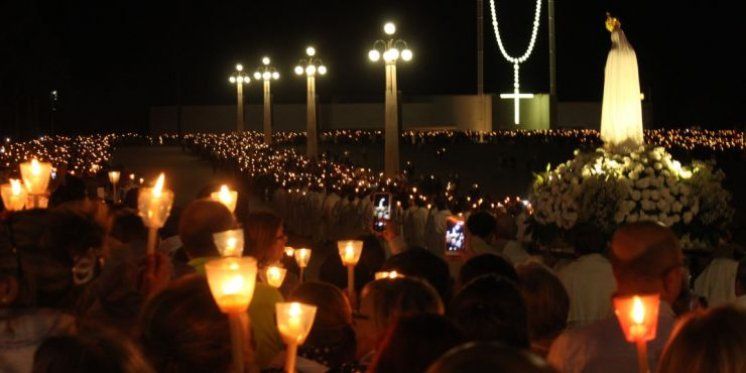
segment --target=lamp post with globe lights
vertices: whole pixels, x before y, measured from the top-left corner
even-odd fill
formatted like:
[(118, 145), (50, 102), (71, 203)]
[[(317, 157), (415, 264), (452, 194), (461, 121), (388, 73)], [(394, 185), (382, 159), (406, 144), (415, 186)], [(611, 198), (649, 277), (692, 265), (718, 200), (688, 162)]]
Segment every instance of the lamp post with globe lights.
[(393, 177), (399, 174), (399, 143), (398, 110), (396, 67), (397, 63), (400, 59), (407, 62), (413, 58), (413, 54), (404, 40), (395, 37), (396, 29), (395, 23), (388, 22), (382, 27), (387, 38), (375, 41), (373, 47), (368, 54), (369, 59), (373, 62), (377, 62), (382, 59), (385, 63), (386, 79), (385, 110), (385, 129), (384, 133), (385, 147), (384, 174), (389, 177)]
[(316, 51), (314, 47), (308, 46), (305, 51), (307, 57), (300, 60), (294, 71), (299, 76), (306, 75), (307, 85), (307, 157), (314, 159), (317, 157), (318, 149), (317, 119), (317, 108), (315, 82), (316, 75), (326, 75), (327, 69), (322, 60), (316, 57)]
[(236, 131), (240, 132), (244, 131), (244, 110), (243, 87), (244, 84), (248, 85), (251, 80), (248, 74), (245, 73), (242, 64), (238, 63), (235, 67), (235, 71), (229, 78), (229, 82), (236, 85), (237, 93), (237, 104), (236, 127)]
[(271, 81), (279, 79), (280, 75), (276, 68), (270, 65), (271, 61), (269, 57), (266, 56), (262, 58), (262, 65), (258, 67), (254, 74), (254, 80), (263, 80), (263, 95), (264, 99), (263, 120), (263, 128), (265, 143), (266, 145), (270, 145), (272, 140), (272, 123), (271, 100)]

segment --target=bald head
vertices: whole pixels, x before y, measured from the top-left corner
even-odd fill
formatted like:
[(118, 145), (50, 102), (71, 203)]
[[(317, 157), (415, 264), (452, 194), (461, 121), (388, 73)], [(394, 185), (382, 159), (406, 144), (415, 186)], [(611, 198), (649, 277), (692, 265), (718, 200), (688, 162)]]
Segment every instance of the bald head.
[[(638, 222), (621, 227), (613, 234), (611, 245), (612, 253), (612, 264), (620, 293), (649, 293), (656, 292), (660, 293), (664, 299), (677, 296), (680, 289), (680, 284), (674, 284), (677, 280), (673, 278), (668, 278), (672, 270), (680, 268), (683, 263), (683, 255), (677, 238), (672, 231), (668, 228), (653, 222)], [(676, 294), (664, 294), (670, 292)], [(677, 287), (667, 289), (671, 286)]]
[(179, 223), (179, 235), (185, 250), (190, 258), (214, 256), (218, 255), (217, 249), (213, 241), (212, 234), (236, 228), (236, 222), (234, 217), (228, 209), (222, 203), (204, 199), (192, 201), (182, 213)]

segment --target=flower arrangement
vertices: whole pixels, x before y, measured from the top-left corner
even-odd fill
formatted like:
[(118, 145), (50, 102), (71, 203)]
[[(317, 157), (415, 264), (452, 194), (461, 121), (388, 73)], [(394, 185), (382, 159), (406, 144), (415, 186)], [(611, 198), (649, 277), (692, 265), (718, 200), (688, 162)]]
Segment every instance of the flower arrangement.
[(731, 205), (731, 194), (721, 186), (725, 175), (711, 163), (695, 161), (690, 165), (683, 165), (672, 157), (663, 147), (641, 147), (631, 152), (619, 153), (600, 148), (592, 152), (575, 151), (575, 157), (553, 169), (548, 166), (546, 171), (536, 175), (531, 191), (531, 196), (534, 212), (529, 222), (533, 239), (540, 243), (547, 244), (557, 239), (562, 239), (580, 224), (590, 224), (609, 237), (620, 224), (642, 221), (656, 221), (670, 227), (679, 235), (687, 248), (697, 248), (714, 244), (732, 221), (734, 210)]

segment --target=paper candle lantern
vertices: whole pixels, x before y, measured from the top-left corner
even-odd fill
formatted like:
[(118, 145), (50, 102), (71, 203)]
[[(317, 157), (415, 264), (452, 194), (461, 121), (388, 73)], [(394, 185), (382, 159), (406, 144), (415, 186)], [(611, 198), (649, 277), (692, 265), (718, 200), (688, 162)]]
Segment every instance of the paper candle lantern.
[(244, 233), (243, 229), (233, 229), (235, 230), (230, 230), (213, 234), (213, 239), (218, 251), (222, 257), (241, 257), (244, 249)]
[(404, 276), (396, 271), (380, 271), (375, 273), (374, 277), (376, 280), (383, 279), (391, 279), (400, 278), (404, 277)]
[(317, 307), (297, 302), (276, 303), (277, 321), (278, 329), (283, 340), (287, 344), (293, 344), (298, 345), (303, 344), (310, 331), (314, 321)]
[(253, 296), (256, 281), (257, 267), (257, 263), (255, 259), (251, 257), (234, 258), (233, 257), (213, 260), (205, 263), (205, 270), (209, 286), (216, 303), (222, 312), (230, 314), (245, 312), (247, 309)]
[(363, 241), (355, 240), (349, 240), (347, 241), (338, 241), (337, 245), (338, 245), (339, 254), (342, 261), (343, 265), (348, 266), (355, 266), (359, 261), (363, 246)]
[(18, 179), (10, 179), (8, 184), (4, 184), (0, 186), (0, 192), (6, 210), (11, 211), (15, 211), (22, 210), (27, 202), (28, 195)]
[(294, 257), (294, 254), (295, 250), (293, 247), (287, 246), (284, 248), (284, 252), (286, 256), (290, 257)]
[(300, 248), (294, 250), (294, 256), (297, 263), (300, 268), (304, 268), (307, 267), (311, 257), (311, 250), (306, 248)]
[(269, 285), (278, 289), (282, 284), (286, 275), (287, 271), (286, 269), (275, 265), (266, 267), (262, 273), (264, 281)]
[(41, 195), (46, 193), (50, 180), (52, 169), (52, 164), (47, 162), (40, 162), (36, 159), (33, 159), (29, 162), (25, 162), (20, 164), (21, 175), (25, 186), (29, 194), (34, 195)]
[(119, 171), (109, 171), (108, 174), (109, 180), (114, 187), (116, 188), (120, 180), (121, 174), (121, 172)]
[(225, 205), (232, 213), (235, 212), (236, 205), (237, 201), (237, 197), (238, 193), (234, 190), (230, 190), (227, 185), (222, 185), (219, 191), (211, 193), (211, 199), (215, 201), (219, 202)]
[(174, 198), (174, 195), (172, 191), (164, 188), (165, 176), (161, 173), (153, 188), (141, 188), (138, 197), (138, 209), (145, 226), (149, 228), (162, 228), (170, 213)]
[(613, 302), (616, 315), (626, 339), (629, 342), (649, 341), (655, 339), (657, 326), (659, 310), (660, 297), (657, 293), (652, 295), (635, 295), (627, 297), (614, 297)]

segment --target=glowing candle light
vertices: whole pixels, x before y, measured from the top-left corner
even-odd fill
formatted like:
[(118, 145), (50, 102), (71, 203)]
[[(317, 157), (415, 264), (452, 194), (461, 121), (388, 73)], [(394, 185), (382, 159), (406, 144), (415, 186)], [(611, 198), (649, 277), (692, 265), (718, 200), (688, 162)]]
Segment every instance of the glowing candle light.
[(303, 273), (304, 275), (304, 269), (307, 267), (311, 257), (311, 250), (306, 248), (300, 248), (294, 250), (294, 255), (296, 262), (300, 269), (300, 281), (302, 282), (304, 278)]
[(215, 259), (206, 263), (205, 268), (208, 284), (214, 299), (221, 312), (228, 314), (230, 325), (232, 346), (233, 368), (234, 372), (244, 372), (244, 351), (249, 350), (247, 344), (249, 336), (245, 324), (241, 319), (246, 313), (252, 298), (256, 284), (257, 266), (257, 261), (253, 257), (231, 258)]
[(638, 365), (640, 372), (649, 372), (647, 353), (647, 341), (654, 340), (656, 335), (660, 300), (659, 294), (651, 295), (635, 295), (627, 297), (615, 297), (613, 300), (615, 311), (618, 321), (627, 341), (636, 344), (638, 359)]
[(35, 158), (28, 162), (20, 163), (20, 168), (22, 179), (28, 193), (32, 197), (31, 202), (31, 208), (40, 208), (40, 197), (46, 194), (52, 171), (52, 164), (47, 162), (40, 162)]
[(293, 257), (294, 257), (295, 250), (293, 247), (287, 246), (284, 249), (284, 251), (285, 255), (292, 258)]
[(356, 297), (354, 275), (354, 269), (360, 258), (363, 246), (363, 241), (355, 240), (349, 240), (345, 241), (339, 241), (337, 242), (340, 257), (342, 262), (348, 269), (348, 284), (347, 289), (351, 304), (355, 306), (357, 301)]
[(244, 233), (243, 229), (236, 229), (234, 230), (230, 230), (213, 234), (213, 239), (218, 251), (222, 257), (239, 257), (242, 255), (244, 247)]
[(109, 180), (112, 185), (112, 198), (116, 203), (117, 199), (117, 187), (120, 180), (121, 175), (121, 171), (112, 170), (114, 171), (109, 171), (108, 174)]
[(400, 278), (404, 277), (404, 276), (396, 271), (380, 271), (375, 273), (374, 277), (376, 280), (383, 279), (391, 279)]
[(272, 287), (279, 288), (282, 284), (286, 275), (287, 271), (286, 269), (278, 266), (273, 265), (265, 268), (263, 272), (263, 278), (266, 283)]
[(276, 320), (278, 329), (283, 340), (287, 345), (285, 372), (295, 372), (295, 366), (298, 346), (303, 344), (311, 329), (314, 321), (317, 307), (297, 302), (289, 303), (276, 303)]
[(11, 211), (23, 210), (28, 199), (28, 195), (18, 179), (10, 179), (8, 184), (3, 184), (0, 188), (0, 192), (6, 210)]
[(236, 205), (237, 201), (238, 192), (234, 190), (230, 190), (227, 185), (222, 185), (219, 191), (211, 193), (211, 199), (215, 201), (219, 202), (225, 205), (232, 213), (235, 212)]
[(138, 197), (138, 210), (144, 224), (149, 230), (147, 249), (149, 255), (155, 254), (155, 248), (157, 240), (157, 232), (165, 223), (170, 213), (174, 198), (173, 191), (164, 188), (165, 180), (165, 176), (162, 172), (158, 178), (153, 188), (141, 188)]

